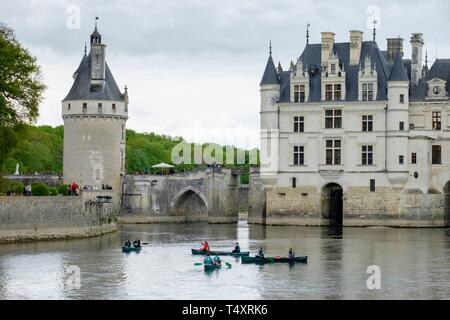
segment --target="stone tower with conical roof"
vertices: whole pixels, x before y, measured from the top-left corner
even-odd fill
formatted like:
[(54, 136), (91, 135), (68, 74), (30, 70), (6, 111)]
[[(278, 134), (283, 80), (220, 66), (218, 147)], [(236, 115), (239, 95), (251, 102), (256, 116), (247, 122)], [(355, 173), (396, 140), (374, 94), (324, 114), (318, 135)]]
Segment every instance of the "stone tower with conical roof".
[(118, 204), (121, 184), (121, 177), (125, 172), (125, 131), (128, 114), (128, 94), (126, 86), (123, 93), (119, 89), (107, 64), (105, 58), (106, 45), (102, 43), (102, 39), (96, 24), (95, 29), (90, 38), (90, 53), (85, 52), (80, 64), (73, 76), (74, 82), (68, 94), (62, 102), (62, 115), (64, 122), (64, 182), (68, 184), (74, 182), (78, 184), (80, 188), (87, 187), (100, 190), (104, 184), (112, 187), (115, 195), (114, 203)]

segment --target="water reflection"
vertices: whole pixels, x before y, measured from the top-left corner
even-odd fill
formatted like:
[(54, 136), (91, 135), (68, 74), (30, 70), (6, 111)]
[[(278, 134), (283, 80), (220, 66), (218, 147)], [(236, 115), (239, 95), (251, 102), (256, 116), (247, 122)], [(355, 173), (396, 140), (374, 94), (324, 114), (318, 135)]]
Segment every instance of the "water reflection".
[[(246, 225), (242, 220), (238, 225), (183, 224), (133, 225), (122, 226), (119, 232), (92, 239), (4, 245), (0, 246), (0, 299), (248, 299), (376, 299), (380, 298), (395, 299), (423, 298), (428, 299), (449, 299), (450, 234), (441, 229), (347, 228)], [(190, 255), (190, 248), (199, 248), (201, 241), (209, 241), (215, 250), (232, 250), (235, 242), (239, 242), (242, 250), (249, 250), (254, 254), (262, 246), (268, 256), (286, 255), (291, 246), (298, 255), (309, 255), (308, 264), (293, 264), (242, 265), (239, 258), (223, 257), (232, 267), (205, 273), (203, 267), (193, 265), (202, 261), (203, 257)], [(382, 273), (382, 290), (368, 290), (366, 286), (366, 268), (371, 265), (379, 265)], [(81, 273), (81, 289), (68, 287), (66, 269), (70, 265), (79, 266)], [(133, 240), (139, 238), (146, 243), (140, 253), (121, 253), (121, 244), (127, 239)]]

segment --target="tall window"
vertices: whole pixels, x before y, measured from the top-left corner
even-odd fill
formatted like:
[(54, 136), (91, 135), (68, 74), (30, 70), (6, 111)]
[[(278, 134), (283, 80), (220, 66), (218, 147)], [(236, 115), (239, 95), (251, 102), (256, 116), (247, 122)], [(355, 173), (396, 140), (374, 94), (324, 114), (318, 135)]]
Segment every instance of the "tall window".
[(404, 102), (405, 95), (404, 94), (400, 94), (400, 103), (403, 104)]
[(404, 122), (399, 122), (399, 129), (400, 131), (404, 131)]
[(414, 152), (415, 153), (411, 153), (411, 162), (412, 164), (416, 164), (417, 162), (417, 154)]
[(325, 110), (325, 128), (341, 128), (342, 126), (342, 110)]
[(325, 99), (326, 101), (330, 101), (333, 100), (333, 86), (331, 84), (327, 84), (326, 86), (325, 84)]
[(102, 103), (98, 103), (98, 111), (101, 112), (102, 110)]
[(432, 112), (432, 129), (435, 130), (441, 130), (441, 112)]
[(334, 100), (341, 100), (341, 84), (337, 84), (335, 85), (334, 86)]
[(432, 148), (432, 164), (441, 164), (441, 146), (439, 145), (433, 145)]
[(294, 132), (304, 132), (304, 117), (302, 116), (298, 116), (294, 117)]
[(362, 131), (373, 131), (373, 116), (371, 115), (363, 115), (362, 118)]
[(292, 188), (296, 188), (296, 177), (293, 177), (292, 180)]
[(373, 83), (363, 83), (362, 86), (362, 100), (365, 101), (373, 101), (374, 92), (373, 88)]
[(112, 104), (112, 111), (115, 112), (116, 112), (116, 104)]
[(326, 164), (329, 165), (340, 165), (341, 163), (341, 140), (326, 140)]
[(294, 102), (305, 102), (305, 85), (294, 85)]
[(404, 157), (405, 156), (401, 155), (399, 157), (399, 164), (404, 164)]
[(83, 111), (86, 111), (87, 109), (87, 103), (83, 103), (82, 107)]
[(373, 163), (373, 146), (369, 145), (367, 146), (362, 146), (362, 165), (372, 165)]
[(304, 165), (304, 146), (294, 146), (294, 165)]

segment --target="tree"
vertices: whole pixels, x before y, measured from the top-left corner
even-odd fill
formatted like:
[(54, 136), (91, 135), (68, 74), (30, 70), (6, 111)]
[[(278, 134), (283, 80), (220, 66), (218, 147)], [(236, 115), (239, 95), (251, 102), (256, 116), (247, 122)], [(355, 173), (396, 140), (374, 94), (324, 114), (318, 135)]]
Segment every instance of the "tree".
[(10, 153), (23, 137), (23, 135), (26, 131), (26, 124), (31, 124), (35, 122), (39, 114), (39, 105), (42, 100), (42, 95), (46, 87), (42, 82), (41, 72), (35, 57), (31, 55), (27, 49), (23, 48), (16, 38), (13, 31), (4, 24), (0, 23), (0, 135), (2, 138), (0, 145), (0, 169), (2, 169), (6, 156)]

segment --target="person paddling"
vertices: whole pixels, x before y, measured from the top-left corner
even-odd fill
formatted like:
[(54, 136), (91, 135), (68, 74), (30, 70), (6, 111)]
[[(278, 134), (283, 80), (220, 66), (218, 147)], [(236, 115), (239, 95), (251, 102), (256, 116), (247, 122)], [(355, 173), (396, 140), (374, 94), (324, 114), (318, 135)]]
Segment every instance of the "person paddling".
[(124, 246), (126, 247), (130, 247), (131, 245), (131, 243), (129, 239), (126, 239)]
[(204, 259), (203, 263), (205, 264), (203, 265), (208, 265), (208, 266), (213, 264), (213, 261), (209, 254), (207, 254)]
[(264, 258), (264, 253), (262, 247), (260, 247), (258, 254), (255, 256), (258, 258)]
[(219, 256), (216, 255), (214, 258), (214, 262), (213, 260), (214, 265), (220, 266), (222, 262)]
[(202, 248), (199, 250), (203, 251), (208, 252), (210, 251), (210, 248), (208, 243), (207, 241), (203, 243), (200, 244), (202, 244)]
[(292, 248), (290, 248), (288, 254), (288, 258), (291, 259), (295, 258), (295, 251), (294, 253)]
[(134, 247), (141, 247), (141, 241), (139, 239), (135, 239), (137, 240), (133, 241), (133, 243), (132, 243)]
[(236, 253), (240, 253), (241, 249), (240, 251), (240, 246), (238, 242), (236, 242), (234, 250), (231, 252)]

